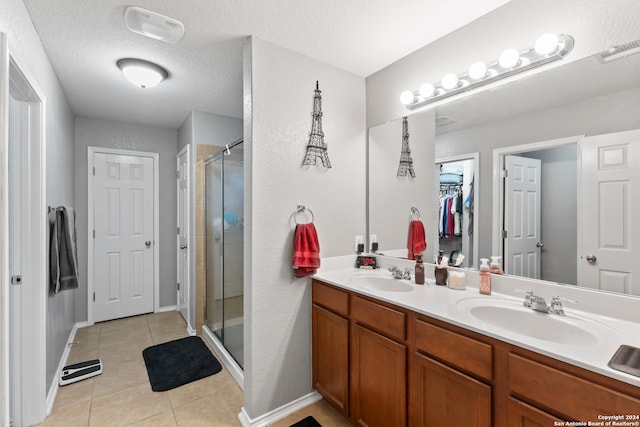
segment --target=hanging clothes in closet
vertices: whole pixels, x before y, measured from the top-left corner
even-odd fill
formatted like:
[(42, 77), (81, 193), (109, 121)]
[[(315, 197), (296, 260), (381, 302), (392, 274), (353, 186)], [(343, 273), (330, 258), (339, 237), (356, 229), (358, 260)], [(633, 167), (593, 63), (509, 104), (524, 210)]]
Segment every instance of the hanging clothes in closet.
[(439, 232), (440, 238), (446, 238), (462, 235), (462, 215), (463, 211), (462, 184), (441, 184), (440, 188), (439, 209)]

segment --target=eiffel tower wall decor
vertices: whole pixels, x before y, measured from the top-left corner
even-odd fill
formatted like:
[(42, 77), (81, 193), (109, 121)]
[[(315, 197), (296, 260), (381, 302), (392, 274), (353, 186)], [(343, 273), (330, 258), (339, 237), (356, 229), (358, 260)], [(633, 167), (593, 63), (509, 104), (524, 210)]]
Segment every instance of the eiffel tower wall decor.
[(324, 141), (324, 133), (322, 130), (322, 122), (321, 93), (318, 81), (316, 81), (316, 87), (313, 100), (312, 125), (308, 143), (307, 145), (305, 157), (302, 165), (317, 165), (317, 159), (320, 158), (322, 165), (327, 168), (331, 168), (331, 164), (328, 156), (327, 145)]
[(411, 178), (415, 178), (415, 174), (413, 166), (413, 161), (411, 155), (411, 151), (409, 146), (409, 142), (408, 121), (406, 116), (403, 117), (402, 130), (402, 145), (401, 156), (397, 173), (397, 176), (400, 177), (407, 176), (408, 173), (411, 177)]

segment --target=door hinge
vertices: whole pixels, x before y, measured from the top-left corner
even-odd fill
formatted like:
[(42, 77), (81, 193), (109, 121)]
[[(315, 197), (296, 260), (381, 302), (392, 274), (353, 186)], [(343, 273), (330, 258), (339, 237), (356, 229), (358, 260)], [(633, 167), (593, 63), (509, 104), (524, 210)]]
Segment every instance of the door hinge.
[(501, 178), (503, 178), (503, 179), (508, 177), (508, 171), (507, 169), (503, 169), (501, 172)]
[(21, 285), (22, 283), (22, 279), (21, 275), (13, 275), (15, 276), (11, 276), (10, 283), (13, 285)]
[(180, 227), (177, 227), (177, 234), (180, 235)]
[(508, 230), (503, 230), (502, 233), (502, 238), (505, 239), (506, 239), (508, 234), (507, 231)]
[(96, 172), (95, 167), (95, 165), (93, 168), (93, 176), (95, 176), (95, 170)]
[(180, 288), (180, 283), (177, 283), (177, 289), (179, 292)]
[(95, 240), (96, 232), (95, 234), (95, 229), (93, 229), (93, 237)]
[(93, 299), (94, 303), (96, 299), (96, 295), (94, 291), (93, 293)]

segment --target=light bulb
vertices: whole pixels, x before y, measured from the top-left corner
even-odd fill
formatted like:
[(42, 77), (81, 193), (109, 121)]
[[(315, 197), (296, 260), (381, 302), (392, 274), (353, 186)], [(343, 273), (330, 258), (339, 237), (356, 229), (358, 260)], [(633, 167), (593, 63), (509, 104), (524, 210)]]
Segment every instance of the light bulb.
[(558, 42), (559, 40), (557, 35), (552, 33), (548, 33), (539, 37), (536, 42), (534, 48), (537, 53), (541, 55), (548, 55), (554, 52), (558, 49)]
[(487, 75), (487, 67), (485, 63), (481, 62), (474, 62), (470, 67), (468, 71), (468, 74), (471, 79), (475, 80), (479, 80), (485, 78)]
[(400, 101), (403, 105), (407, 105), (412, 103), (413, 101), (414, 103), (415, 98), (414, 94), (410, 91), (406, 90), (408, 91), (403, 91), (400, 96)]
[(442, 87), (446, 90), (451, 90), (459, 86), (459, 80), (458, 78), (455, 74), (451, 73), (447, 73), (443, 78), (441, 83)]
[(506, 69), (510, 69), (515, 67), (518, 63), (520, 58), (519, 52), (515, 49), (507, 49), (500, 54), (498, 62), (501, 67)]
[(426, 84), (421, 85), (419, 89), (419, 93), (422, 97), (427, 98), (431, 97), (431, 96), (435, 95), (435, 88), (432, 84), (428, 83), (424, 83)]

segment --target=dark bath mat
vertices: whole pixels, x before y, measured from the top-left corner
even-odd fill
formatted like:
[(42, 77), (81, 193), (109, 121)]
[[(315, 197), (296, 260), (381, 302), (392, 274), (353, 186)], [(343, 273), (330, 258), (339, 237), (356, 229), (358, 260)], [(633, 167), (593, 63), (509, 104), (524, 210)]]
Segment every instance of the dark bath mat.
[(320, 423), (316, 421), (314, 417), (310, 416), (307, 417), (291, 425), (290, 427), (322, 427)]
[(200, 337), (192, 336), (149, 347), (142, 351), (151, 385), (152, 391), (166, 391), (203, 378), (218, 373), (222, 368), (219, 362), (212, 354)]

